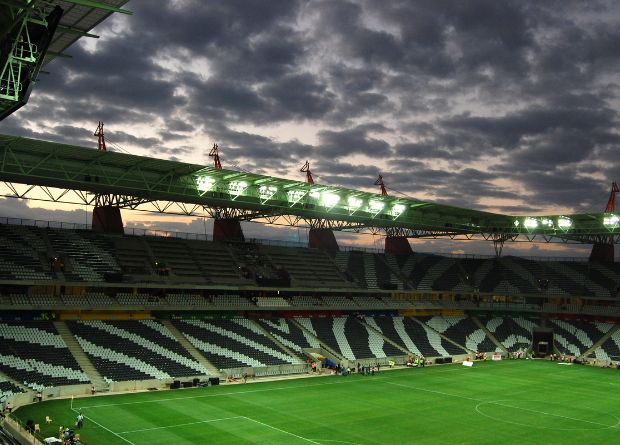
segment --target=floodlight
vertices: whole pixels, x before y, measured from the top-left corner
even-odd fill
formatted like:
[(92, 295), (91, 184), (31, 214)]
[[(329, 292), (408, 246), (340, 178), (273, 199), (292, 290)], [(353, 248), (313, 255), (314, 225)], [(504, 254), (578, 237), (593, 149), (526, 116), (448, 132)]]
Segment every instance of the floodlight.
[(354, 196), (349, 196), (347, 201), (349, 209), (351, 210), (355, 210), (359, 209), (362, 205), (363, 204), (363, 200)]
[(392, 208), (391, 213), (393, 217), (397, 218), (402, 214), (405, 212), (406, 206), (403, 204), (396, 204), (392, 206)]
[(520, 223), (518, 219), (517, 218), (514, 222), (514, 226), (517, 227), (519, 227)]
[(266, 185), (261, 185), (259, 188), (259, 196), (262, 201), (266, 201), (270, 199), (277, 191), (278, 190), (276, 186)]
[(300, 201), (306, 194), (307, 192), (304, 190), (290, 190), (287, 192), (287, 196), (288, 202), (292, 205), (293, 205)]
[(322, 197), (322, 201), (323, 205), (327, 208), (331, 208), (335, 206), (340, 200), (340, 196), (334, 193), (328, 192), (323, 192)]
[(567, 229), (571, 227), (572, 227), (572, 220), (569, 218), (563, 217), (559, 217), (557, 223), (558, 223), (558, 227), (562, 229)]
[(196, 185), (198, 189), (202, 192), (209, 192), (215, 183), (215, 180), (212, 178), (208, 176), (201, 176), (196, 178)]
[(542, 225), (545, 226), (550, 227), (548, 228), (553, 228), (554, 225), (552, 220), (548, 218), (543, 218), (541, 221)]
[(376, 214), (380, 212), (384, 207), (384, 202), (377, 200), (370, 200), (368, 206), (370, 213)]
[(228, 186), (229, 194), (233, 195), (238, 196), (246, 189), (248, 185), (247, 182), (243, 181), (231, 181)]
[(606, 226), (617, 226), (620, 221), (620, 217), (616, 214), (612, 214), (608, 216), (604, 216), (603, 220), (603, 224)]
[(524, 223), (524, 227), (528, 229), (537, 228), (539, 223), (536, 219), (528, 217), (529, 218), (525, 218)]

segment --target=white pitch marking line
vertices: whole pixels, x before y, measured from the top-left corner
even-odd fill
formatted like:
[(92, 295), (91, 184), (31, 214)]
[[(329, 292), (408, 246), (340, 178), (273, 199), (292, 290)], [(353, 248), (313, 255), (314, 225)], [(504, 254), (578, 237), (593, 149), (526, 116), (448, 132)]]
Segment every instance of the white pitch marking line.
[(200, 421), (191, 422), (179, 424), (165, 426), (146, 428), (120, 432), (117, 434), (127, 434), (141, 432), (151, 431), (163, 429), (173, 428), (185, 426), (201, 424), (208, 423), (223, 421), (237, 419), (242, 419), (246, 417), (240, 416), (233, 416), (235, 417), (220, 418), (216, 419), (212, 419)]
[(472, 401), (479, 402), (479, 404), (493, 404), (506, 407), (535, 413), (564, 418), (570, 420), (594, 424), (608, 428), (612, 428), (617, 427), (620, 423), (620, 418), (615, 425), (607, 425), (596, 422), (564, 416), (557, 414), (548, 413), (544, 412), (500, 403), (492, 401), (486, 401), (470, 397), (447, 393), (439, 391), (421, 388), (387, 381), (383, 383), (407, 388), (419, 391), (428, 392), (451, 397), (466, 399)]
[(322, 445), (321, 443), (298, 435), (290, 432), (267, 424), (251, 418), (244, 416), (242, 416), (246, 419), (266, 427), (295, 437), (308, 442), (318, 445)]
[[(84, 415), (84, 418), (88, 420), (94, 424), (105, 430), (131, 445), (137, 445), (119, 434), (106, 427), (93, 419), (89, 417)], [(79, 411), (75, 409), (72, 408), (73, 411), (79, 413)]]
[(439, 391), (422, 388), (415, 387), (408, 385), (392, 382), (383, 382), (391, 385), (403, 387), (415, 390), (433, 393), (442, 395), (447, 396), (466, 399), (471, 401), (480, 402), (484, 402), (481, 400), (465, 396), (458, 395), (454, 394), (451, 394)]
[[(228, 396), (233, 395), (265, 392), (304, 388), (315, 387), (353, 383), (357, 383), (359, 380), (346, 380), (348, 381), (331, 382), (327, 383), (300, 385), (281, 387), (263, 389), (240, 391), (204, 395), (184, 397), (178, 397), (164, 398), (141, 401), (104, 404), (78, 407), (78, 409), (88, 409), (104, 407), (108, 407), (130, 405), (152, 403), (188, 400), (212, 397)], [(432, 374), (436, 374), (448, 372), (461, 371), (460, 367), (457, 369), (443, 369), (434, 371)], [(372, 381), (383, 380), (391, 377), (373, 377)]]
[[(348, 380), (346, 381), (332, 382), (328, 383), (290, 386), (252, 390), (240, 391), (233, 391), (224, 393), (210, 394), (205, 394), (197, 396), (163, 398), (150, 400), (130, 402), (103, 404), (78, 407), (77, 409), (88, 409), (104, 407), (109, 407), (140, 404), (153, 403), (176, 401), (225, 396), (233, 396), (239, 394), (244, 394), (266, 392), (314, 387), (319, 387), (333, 385), (338, 385), (350, 383), (358, 383), (358, 380)], [(388, 377), (376, 377), (371, 380), (383, 380)]]
[(565, 416), (558, 414), (543, 412), (536, 410), (515, 406), (502, 403), (498, 403), (501, 401), (491, 401), (487, 402), (482, 402), (478, 405), (488, 404), (492, 404), (505, 407), (521, 410), (538, 414), (542, 414), (554, 417), (557, 417), (573, 421), (579, 422), (583, 422), (605, 427), (605, 429), (609, 428), (613, 428), (620, 424), (620, 420), (616, 416), (617, 422), (613, 425), (608, 425), (593, 421)]

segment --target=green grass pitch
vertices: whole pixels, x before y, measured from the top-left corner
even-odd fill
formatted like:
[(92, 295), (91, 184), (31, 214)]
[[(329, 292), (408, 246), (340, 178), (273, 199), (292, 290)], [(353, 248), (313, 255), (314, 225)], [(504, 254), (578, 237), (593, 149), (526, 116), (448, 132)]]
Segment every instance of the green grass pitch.
[[(224, 444), (302, 445), (495, 444), (552, 444), (617, 443), (620, 437), (620, 372), (616, 370), (560, 365), (552, 361), (514, 361), (475, 363), (473, 368), (451, 365), (379, 372), (376, 376), (336, 376), (189, 389), (73, 399), (73, 409), (70, 400), (49, 401), (20, 408), (15, 413), (22, 422), (31, 419), (40, 424), (44, 435), (56, 435), (59, 425), (73, 425), (78, 408), (85, 416), (84, 428), (80, 431), (83, 442), (88, 445), (151, 445)], [(49, 427), (43, 420), (47, 414), (54, 419)]]

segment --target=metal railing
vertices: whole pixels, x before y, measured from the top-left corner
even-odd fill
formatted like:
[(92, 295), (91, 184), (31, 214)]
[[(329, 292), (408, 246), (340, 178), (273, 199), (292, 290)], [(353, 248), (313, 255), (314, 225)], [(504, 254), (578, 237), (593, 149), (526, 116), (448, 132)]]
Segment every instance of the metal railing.
[[(213, 236), (206, 233), (200, 233), (152, 229), (136, 227), (124, 227), (124, 235), (137, 236), (146, 236), (181, 239), (186, 240), (213, 241)], [(86, 224), (70, 222), (64, 222), (22, 218), (0, 217), (0, 224), (69, 230), (92, 230), (91, 224)], [(297, 241), (290, 241), (260, 238), (248, 238), (245, 242), (277, 247), (307, 248), (307, 242)], [(588, 257), (560, 256), (526, 256), (514, 255), (521, 259), (536, 261), (588, 262)], [(462, 259), (491, 259), (496, 257), (495, 255), (430, 252), (417, 251), (416, 253)], [(338, 247), (344, 252), (384, 253), (381, 248), (342, 244)]]

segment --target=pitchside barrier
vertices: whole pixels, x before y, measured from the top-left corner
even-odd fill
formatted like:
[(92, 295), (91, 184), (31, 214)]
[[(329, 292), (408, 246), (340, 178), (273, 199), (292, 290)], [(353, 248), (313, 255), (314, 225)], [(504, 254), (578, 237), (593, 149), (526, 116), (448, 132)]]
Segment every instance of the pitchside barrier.
[(297, 364), (275, 365), (263, 367), (245, 367), (224, 369), (220, 371), (228, 377), (240, 379), (246, 376), (258, 377), (275, 376), (293, 374), (299, 374), (309, 372), (311, 369), (309, 364), (305, 363), (303, 364)]

